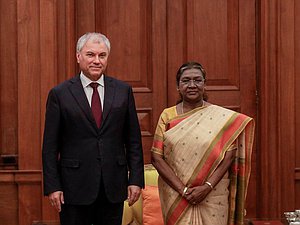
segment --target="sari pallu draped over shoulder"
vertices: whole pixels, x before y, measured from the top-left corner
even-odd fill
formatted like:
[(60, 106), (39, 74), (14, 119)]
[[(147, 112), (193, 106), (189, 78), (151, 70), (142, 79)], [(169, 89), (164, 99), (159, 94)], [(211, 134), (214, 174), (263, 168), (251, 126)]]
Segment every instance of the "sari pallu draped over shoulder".
[[(164, 158), (169, 165), (186, 186), (191, 187), (202, 185), (216, 169), (223, 159), (226, 152), (230, 150), (231, 146), (235, 144), (237, 148), (235, 159), (231, 167), (229, 176), (230, 180), (230, 184), (228, 188), (229, 194), (228, 218), (228, 225), (239, 224), (243, 224), (244, 216), (244, 203), (246, 196), (246, 192), (250, 174), (251, 156), (254, 132), (254, 123), (253, 119), (245, 115), (214, 105), (211, 105), (195, 109), (185, 114), (179, 115), (167, 122), (166, 130), (162, 137)], [(178, 224), (182, 224), (181, 220), (187, 216), (192, 217), (190, 224), (198, 224), (197, 216), (202, 214), (196, 211), (185, 199), (159, 178), (160, 195), (165, 224), (169, 225)], [(213, 224), (209, 221), (202, 224)]]

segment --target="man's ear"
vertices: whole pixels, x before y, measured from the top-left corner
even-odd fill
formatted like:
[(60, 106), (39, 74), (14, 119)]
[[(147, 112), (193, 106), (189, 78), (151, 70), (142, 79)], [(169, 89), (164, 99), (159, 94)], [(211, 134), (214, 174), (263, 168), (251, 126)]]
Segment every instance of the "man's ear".
[(80, 53), (76, 53), (77, 64), (78, 62), (79, 64), (79, 61)]

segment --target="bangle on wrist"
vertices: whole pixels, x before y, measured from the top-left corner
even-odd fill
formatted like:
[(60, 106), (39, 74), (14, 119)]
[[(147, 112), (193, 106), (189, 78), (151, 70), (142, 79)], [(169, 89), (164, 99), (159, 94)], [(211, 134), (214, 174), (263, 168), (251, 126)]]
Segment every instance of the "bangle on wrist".
[(188, 190), (188, 187), (185, 186), (183, 190), (183, 192), (182, 196), (185, 196)]
[(211, 189), (212, 191), (213, 189), (213, 185), (208, 181), (207, 181), (203, 184), (207, 184)]

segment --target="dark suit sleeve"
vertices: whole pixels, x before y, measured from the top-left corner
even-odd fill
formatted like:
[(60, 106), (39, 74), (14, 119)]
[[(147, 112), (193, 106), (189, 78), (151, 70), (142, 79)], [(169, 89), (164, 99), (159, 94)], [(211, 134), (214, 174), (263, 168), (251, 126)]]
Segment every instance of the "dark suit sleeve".
[(143, 154), (140, 128), (137, 115), (134, 98), (133, 93), (131, 87), (128, 96), (128, 105), (126, 123), (126, 129), (125, 127), (126, 133), (125, 141), (127, 159), (129, 172), (129, 185), (135, 185), (139, 186), (143, 188), (144, 186), (144, 167)]
[(60, 125), (60, 110), (58, 98), (55, 94), (54, 90), (50, 90), (47, 101), (46, 108), (45, 124), (43, 142), (42, 156), (43, 166), (44, 191), (44, 194), (47, 195), (55, 191), (61, 190), (60, 177), (58, 167), (59, 149)]

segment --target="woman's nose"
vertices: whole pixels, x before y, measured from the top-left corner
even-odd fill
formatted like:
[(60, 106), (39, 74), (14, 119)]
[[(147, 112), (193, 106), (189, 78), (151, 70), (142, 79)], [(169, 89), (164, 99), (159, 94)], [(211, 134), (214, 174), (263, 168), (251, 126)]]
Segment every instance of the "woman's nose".
[(195, 86), (197, 86), (195, 82), (195, 80), (189, 80), (188, 85), (188, 87)]

